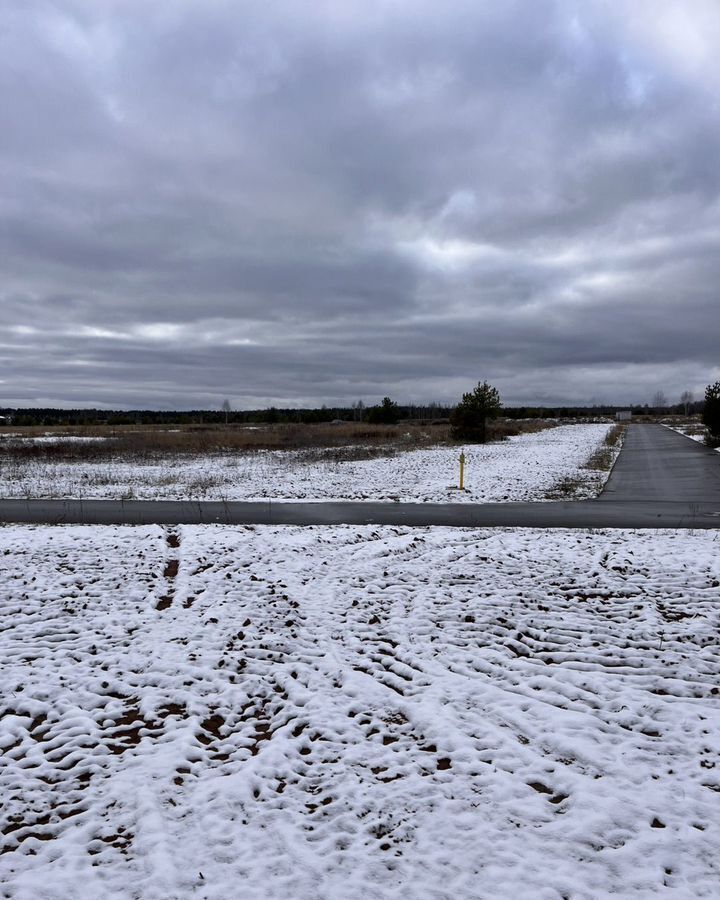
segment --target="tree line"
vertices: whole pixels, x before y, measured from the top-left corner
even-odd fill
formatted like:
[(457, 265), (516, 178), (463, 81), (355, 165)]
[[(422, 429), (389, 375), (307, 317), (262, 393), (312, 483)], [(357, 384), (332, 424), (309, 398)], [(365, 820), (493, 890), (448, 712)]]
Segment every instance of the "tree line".
[[(382, 402), (375, 406), (323, 406), (316, 408), (283, 408), (243, 409), (151, 410), (66, 409), (37, 407), (23, 408), (0, 408), (0, 416), (16, 426), (122, 426), (145, 425), (183, 425), (328, 423), (337, 420), (374, 423), (381, 422), (392, 424), (405, 420), (424, 422), (447, 422), (455, 406), (446, 404), (399, 404), (391, 400), (389, 404)], [(503, 407), (503, 416), (513, 419), (540, 418), (573, 418), (611, 416), (619, 409), (630, 408), (607, 405), (588, 406), (535, 406)], [(635, 406), (632, 410), (639, 414), (650, 411), (647, 407)]]
[(464, 440), (484, 440), (485, 425), (480, 423), (501, 413), (508, 419), (551, 418), (580, 418), (612, 416), (620, 409), (629, 409), (636, 415), (659, 413), (684, 415), (703, 413), (711, 434), (720, 437), (720, 422), (716, 411), (720, 402), (720, 382), (708, 386), (704, 400), (696, 401), (688, 391), (684, 393), (679, 403), (670, 405), (661, 391), (653, 398), (653, 406), (636, 404), (625, 406), (598, 404), (590, 406), (525, 406), (503, 407), (497, 390), (484, 381), (462, 397), (457, 405), (433, 402), (426, 404), (400, 404), (386, 396), (379, 405), (366, 406), (361, 399), (347, 406), (325, 406), (303, 409), (270, 407), (262, 409), (234, 410), (226, 399), (217, 409), (175, 410), (131, 410), (32, 408), (0, 408), (0, 418), (15, 426), (98, 426), (181, 425), (304, 424), (327, 423), (338, 420), (384, 424), (395, 424), (401, 421), (432, 422), (450, 422), (455, 435)]

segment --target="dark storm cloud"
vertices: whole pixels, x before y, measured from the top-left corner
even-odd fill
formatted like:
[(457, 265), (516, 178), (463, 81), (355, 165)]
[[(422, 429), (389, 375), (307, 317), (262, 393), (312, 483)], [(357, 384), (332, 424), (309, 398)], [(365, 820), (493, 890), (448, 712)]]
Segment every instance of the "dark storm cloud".
[(717, 285), (720, 281), (720, 117), (715, 100), (720, 81), (713, 48), (720, 37), (720, 12), (713, 2), (619, 4), (565, 0), (447, 4), (398, 2), (275, 4), (61, 0), (52, 4), (32, 0), (7, 7), (0, 30), (0, 258), (1, 405), (217, 406), (226, 395), (238, 406), (374, 401), (388, 392), (401, 400), (453, 400), (479, 378), (497, 383), (506, 402), (644, 401), (660, 387), (672, 396), (716, 378)]

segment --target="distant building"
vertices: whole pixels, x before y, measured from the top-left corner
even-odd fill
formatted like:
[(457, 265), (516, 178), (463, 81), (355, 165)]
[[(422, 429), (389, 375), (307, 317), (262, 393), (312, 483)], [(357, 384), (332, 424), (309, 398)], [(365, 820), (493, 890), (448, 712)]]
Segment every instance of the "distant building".
[(616, 422), (627, 422), (632, 420), (632, 410), (622, 410), (616, 412), (615, 416)]

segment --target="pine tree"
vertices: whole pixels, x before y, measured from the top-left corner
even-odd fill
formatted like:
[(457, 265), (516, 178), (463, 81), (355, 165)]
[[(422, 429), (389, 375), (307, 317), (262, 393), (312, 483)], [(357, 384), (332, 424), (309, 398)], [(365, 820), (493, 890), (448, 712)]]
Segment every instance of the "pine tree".
[(381, 405), (372, 407), (368, 410), (367, 417), (368, 422), (376, 424), (396, 424), (400, 416), (400, 411), (397, 403), (392, 400), (388, 397), (384, 397)]
[(486, 420), (497, 417), (502, 407), (498, 390), (486, 382), (478, 383), (476, 388), (471, 392), (463, 394), (462, 400), (450, 415), (451, 435), (454, 439), (473, 442), (486, 443)]
[(702, 421), (707, 426), (713, 443), (720, 440), (720, 381), (707, 386), (705, 393), (705, 400)]

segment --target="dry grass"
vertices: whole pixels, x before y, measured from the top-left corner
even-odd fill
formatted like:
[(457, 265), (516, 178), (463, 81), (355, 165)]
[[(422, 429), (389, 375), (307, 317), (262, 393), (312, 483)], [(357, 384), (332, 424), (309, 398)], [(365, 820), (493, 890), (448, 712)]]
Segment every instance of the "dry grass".
[[(302, 460), (307, 462), (367, 459), (449, 442), (449, 426), (445, 423), (428, 426), (402, 423), (394, 426), (347, 422), (342, 424), (214, 425), (171, 428), (158, 426), (108, 426), (0, 429), (0, 458), (6, 462), (47, 461), (89, 462), (113, 459), (139, 461), (151, 461), (184, 456), (193, 457), (247, 453), (262, 450), (302, 450)], [(535, 432), (557, 425), (556, 421), (499, 419), (488, 424), (488, 438), (492, 441), (503, 440), (512, 435)], [(54, 440), (37, 440), (50, 436)]]
[(616, 456), (616, 452), (622, 444), (626, 430), (626, 425), (616, 425), (609, 431), (604, 440), (602, 446), (592, 454), (585, 464), (583, 468), (602, 471), (609, 471)]
[[(374, 447), (397, 447), (412, 448), (447, 440), (447, 428), (422, 428), (415, 426), (392, 426), (345, 423), (341, 425), (299, 425), (191, 427), (178, 429), (140, 428), (103, 428), (42, 430), (28, 429), (22, 433), (22, 438), (35, 438), (51, 434), (56, 440), (34, 441), (9, 438), (0, 445), (0, 452), (7, 457), (86, 461), (115, 458), (136, 460), (251, 452), (257, 450), (297, 450), (348, 447), (354, 445)], [(78, 437), (103, 439), (90, 441), (77, 441)]]
[(556, 427), (561, 424), (558, 420), (535, 419), (529, 419), (517, 420), (500, 418), (487, 423), (487, 436), (489, 442), (504, 440), (511, 436), (523, 434), (536, 433), (551, 428)]
[(708, 431), (705, 425), (701, 423), (693, 423), (689, 424), (682, 424), (676, 427), (681, 427), (684, 434), (688, 435), (705, 437)]
[[(594, 471), (607, 471), (611, 469), (623, 440), (627, 425), (616, 425), (607, 434), (602, 444), (588, 459), (581, 468)], [(548, 499), (573, 499), (582, 487), (586, 485), (586, 479), (580, 476), (568, 476), (560, 481), (550, 489), (547, 495)]]

